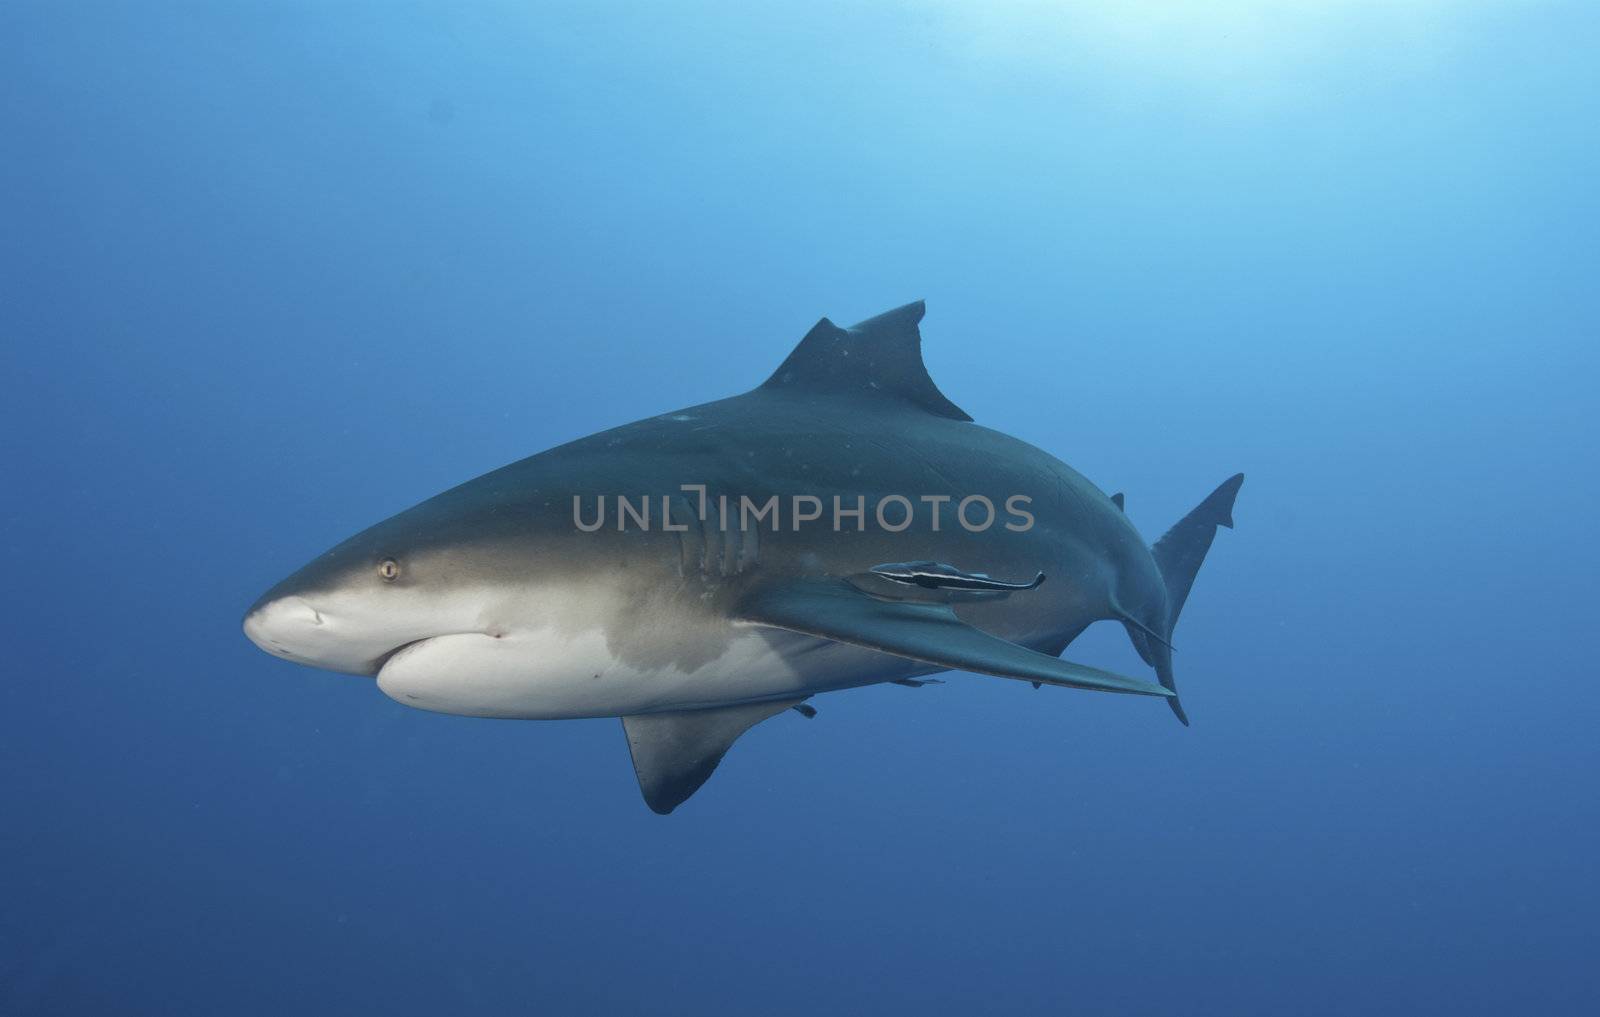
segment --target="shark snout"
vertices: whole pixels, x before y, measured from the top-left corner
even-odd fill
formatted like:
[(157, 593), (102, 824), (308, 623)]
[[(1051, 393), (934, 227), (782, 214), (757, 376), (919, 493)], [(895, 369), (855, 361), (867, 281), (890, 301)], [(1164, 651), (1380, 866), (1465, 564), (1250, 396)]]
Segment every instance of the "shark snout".
[(325, 624), (322, 615), (304, 597), (290, 596), (264, 598), (253, 606), (245, 616), (243, 626), (246, 636), (260, 648), (276, 655), (296, 659), (296, 649), (304, 646), (314, 629)]
[(410, 603), (395, 597), (395, 591), (379, 586), (370, 591), (310, 588), (304, 584), (285, 582), (264, 595), (243, 617), (243, 632), (260, 649), (291, 662), (330, 671), (372, 677), (401, 648), (444, 632), (476, 630), (469, 617), (461, 625), (449, 609), (429, 602)]
[(393, 649), (400, 640), (382, 632), (370, 632), (347, 617), (341, 620), (301, 595), (264, 596), (246, 615), (243, 622), (244, 632), (251, 641), (267, 652), (295, 663), (338, 672), (370, 676), (376, 674), (379, 658)]

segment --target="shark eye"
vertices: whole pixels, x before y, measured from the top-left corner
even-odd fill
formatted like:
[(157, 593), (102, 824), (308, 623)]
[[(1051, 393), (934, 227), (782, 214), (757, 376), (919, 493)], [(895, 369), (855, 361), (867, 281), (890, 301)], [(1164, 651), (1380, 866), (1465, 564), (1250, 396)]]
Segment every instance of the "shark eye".
[(392, 582), (399, 576), (400, 572), (399, 564), (393, 559), (385, 559), (378, 567), (378, 574), (385, 582)]

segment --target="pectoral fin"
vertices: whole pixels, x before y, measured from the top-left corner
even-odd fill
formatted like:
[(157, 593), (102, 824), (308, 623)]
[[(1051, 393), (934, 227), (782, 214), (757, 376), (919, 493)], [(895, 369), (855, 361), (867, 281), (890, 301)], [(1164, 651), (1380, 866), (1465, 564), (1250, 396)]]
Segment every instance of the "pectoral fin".
[(847, 643), (946, 668), (1069, 687), (1168, 697), (1171, 693), (1159, 685), (1059, 659), (988, 634), (961, 621), (948, 605), (907, 601), (888, 601), (869, 596), (844, 583), (822, 581), (769, 588), (758, 592), (741, 607), (741, 619)]
[(624, 716), (622, 721), (640, 788), (647, 805), (658, 814), (669, 814), (704, 785), (735, 740), (755, 724), (801, 703), (804, 697), (710, 709)]

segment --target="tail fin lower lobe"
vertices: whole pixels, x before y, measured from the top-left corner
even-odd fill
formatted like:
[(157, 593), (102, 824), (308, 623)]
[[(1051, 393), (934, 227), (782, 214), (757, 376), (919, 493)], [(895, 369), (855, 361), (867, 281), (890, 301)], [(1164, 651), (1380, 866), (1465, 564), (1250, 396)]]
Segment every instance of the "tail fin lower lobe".
[[(1196, 575), (1213, 541), (1217, 526), (1233, 528), (1232, 508), (1245, 476), (1241, 473), (1230, 477), (1154, 544), (1152, 553), (1166, 586), (1168, 597), (1167, 635), (1169, 639), (1188, 596)], [(1147, 644), (1161, 684), (1175, 693), (1168, 701), (1177, 718), (1187, 726), (1187, 716), (1177, 696), (1170, 647), (1152, 640)]]

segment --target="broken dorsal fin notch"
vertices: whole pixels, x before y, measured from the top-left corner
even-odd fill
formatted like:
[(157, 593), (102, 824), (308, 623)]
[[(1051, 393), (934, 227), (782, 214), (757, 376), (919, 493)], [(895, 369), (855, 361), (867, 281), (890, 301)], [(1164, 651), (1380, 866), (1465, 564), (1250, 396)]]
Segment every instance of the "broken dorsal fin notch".
[(942, 394), (930, 377), (922, 359), (919, 325), (924, 313), (923, 301), (917, 301), (843, 329), (824, 317), (806, 335), (772, 376), (761, 387), (766, 390), (804, 392), (859, 396), (864, 399), (899, 398), (928, 413), (962, 421), (973, 419)]

